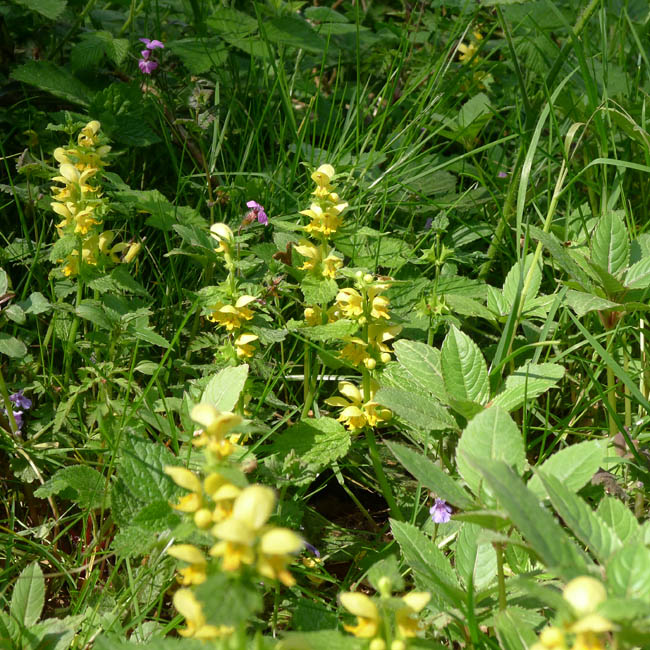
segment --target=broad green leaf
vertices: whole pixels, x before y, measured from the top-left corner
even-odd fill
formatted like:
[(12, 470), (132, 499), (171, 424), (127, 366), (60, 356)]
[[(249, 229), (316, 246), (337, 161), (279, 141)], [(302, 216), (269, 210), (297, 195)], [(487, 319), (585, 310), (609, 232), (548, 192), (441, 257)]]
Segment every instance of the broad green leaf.
[(291, 451), (295, 452), (300, 461), (305, 463), (315, 475), (323, 469), (346, 454), (350, 446), (350, 435), (343, 425), (336, 420), (326, 417), (319, 418), (307, 418), (290, 427), (273, 439), (270, 452), (279, 454), (281, 458), (286, 457)]
[(580, 318), (590, 311), (612, 309), (621, 309), (623, 306), (618, 303), (602, 298), (598, 296), (570, 289), (566, 293), (565, 299), (568, 304), (576, 313)]
[(504, 650), (527, 650), (533, 646), (538, 640), (534, 627), (527, 621), (525, 615), (528, 612), (516, 607), (509, 607), (504, 610), (497, 613), (494, 618), (494, 624), (496, 633), (500, 648)]
[(459, 508), (467, 508), (472, 505), (472, 501), (463, 488), (449, 476), (436, 464), (421, 453), (398, 443), (386, 440), (386, 445), (397, 459), (404, 467), (411, 474), (425, 487), (435, 492), (436, 496)]
[(74, 638), (82, 622), (85, 618), (85, 614), (81, 614), (60, 618), (48, 618), (37, 623), (29, 628), (29, 636), (30, 642), (35, 644), (28, 647), (40, 650), (68, 650), (71, 646)]
[[(236, 626), (251, 620), (254, 614), (262, 609), (262, 599), (260, 591), (250, 582), (239, 579), (230, 572), (222, 571), (208, 576), (207, 580), (193, 589), (196, 596), (203, 606), (203, 613), (212, 624)], [(217, 598), (215, 594), (227, 594), (227, 597)]]
[(487, 308), (490, 313), (495, 314), (501, 317), (507, 315), (509, 311), (507, 303), (503, 296), (502, 291), (492, 286), (488, 285), (487, 290)]
[(516, 527), (547, 567), (557, 571), (565, 578), (574, 578), (587, 572), (587, 564), (585, 555), (575, 545), (561, 526), (547, 510), (540, 506), (538, 498), (525, 486), (519, 476), (504, 462), (491, 460), (476, 455), (472, 456), (465, 454), (465, 461), (471, 464), (474, 470), (480, 472), (486, 483), (499, 501), (500, 505), (508, 514)]
[(613, 298), (622, 294), (625, 292), (625, 288), (622, 282), (613, 275), (592, 261), (588, 261), (598, 279), (599, 283), (607, 297)]
[(16, 0), (18, 4), (22, 5), (33, 11), (39, 13), (50, 20), (56, 20), (65, 9), (67, 4), (66, 0)]
[(23, 342), (5, 332), (0, 332), (0, 353), (13, 358), (24, 358), (27, 354), (27, 349)]
[(390, 409), (393, 413), (401, 418), (410, 426), (419, 431), (426, 432), (434, 430), (457, 430), (458, 426), (453, 418), (446, 409), (435, 398), (414, 394), (402, 389), (388, 386), (380, 389), (375, 396), (375, 400), (382, 405)]
[(623, 543), (624, 545), (635, 542), (640, 539), (641, 530), (638, 521), (630, 509), (618, 499), (611, 496), (605, 496), (598, 505), (597, 514), (614, 532)]
[(8, 283), (8, 277), (6, 271), (0, 267), (0, 296), (4, 296), (7, 292), (9, 284)]
[(338, 286), (335, 280), (328, 278), (318, 278), (311, 274), (307, 274), (303, 279), (301, 283), (301, 289), (304, 295), (305, 302), (310, 305), (324, 305), (332, 301), (336, 296), (338, 292)]
[(95, 289), (101, 293), (114, 293), (119, 294), (123, 292), (128, 293), (132, 293), (139, 296), (147, 297), (148, 294), (145, 288), (131, 276), (128, 270), (122, 264), (113, 269), (110, 274), (105, 275), (92, 280), (89, 284), (90, 288)]
[[(531, 253), (526, 256), (525, 262), (519, 261), (514, 264), (506, 277), (503, 285), (502, 294), (504, 300), (508, 311), (512, 308), (518, 295), (522, 291), (534, 259), (534, 254)], [(542, 276), (540, 264), (538, 263), (534, 268), (526, 296), (525, 304), (534, 299), (537, 295), (541, 284)]]
[[(281, 642), (276, 647), (280, 650), (330, 650), (334, 649), (339, 650), (366, 650), (368, 643), (367, 639), (357, 638), (349, 634), (345, 634), (335, 629), (322, 629), (313, 631), (290, 631), (283, 633)], [(431, 650), (438, 650), (436, 647)]]
[(21, 307), (17, 304), (11, 304), (3, 310), (3, 315), (13, 322), (21, 325), (26, 322), (26, 318), (25, 313)]
[(232, 9), (224, 7), (218, 7), (207, 20), (208, 25), (221, 34), (231, 37), (247, 35), (257, 31), (258, 25), (257, 20), (245, 13)]
[(48, 61), (37, 61), (33, 60), (26, 63), (14, 69), (11, 73), (11, 78), (34, 86), (77, 105), (88, 106), (93, 92), (66, 69)]
[[(607, 444), (607, 440), (590, 440), (568, 446), (549, 457), (542, 465), (537, 468), (543, 472), (545, 476), (553, 476), (562, 482), (567, 489), (576, 492), (589, 482), (605, 458)], [(528, 488), (542, 500), (545, 496), (545, 491), (539, 477), (535, 474), (528, 483)]]
[(638, 598), (647, 602), (650, 608), (650, 549), (641, 543), (637, 542), (625, 546), (617, 551), (608, 562), (606, 568), (607, 581), (611, 591), (612, 595), (625, 598)]
[(346, 336), (351, 336), (358, 330), (358, 323), (347, 319), (341, 319), (334, 322), (315, 326), (300, 326), (295, 329), (306, 337), (311, 340), (324, 342), (334, 340), (340, 340)]
[(170, 346), (169, 342), (150, 327), (140, 324), (130, 324), (127, 328), (127, 332), (139, 340), (149, 344), (165, 348)]
[(627, 267), (629, 260), (629, 239), (625, 224), (618, 212), (610, 211), (601, 216), (591, 239), (591, 260), (597, 265), (601, 267), (614, 276)]
[(99, 301), (89, 300), (84, 300), (75, 308), (75, 313), (81, 318), (90, 322), (94, 325), (103, 330), (112, 331), (119, 322), (118, 318), (113, 321), (110, 317), (110, 312), (107, 313)]
[(328, 43), (317, 33), (312, 28), (307, 21), (296, 16), (283, 16), (274, 18), (269, 22), (264, 25), (264, 32), (269, 41), (276, 43), (293, 47), (315, 53), (324, 53), (326, 50), (335, 51), (339, 49), (332, 43)]
[(187, 38), (169, 42), (165, 44), (172, 52), (178, 56), (191, 74), (202, 74), (213, 68), (216, 69), (227, 61), (228, 52), (226, 46), (217, 36), (203, 39), (199, 38)]
[(65, 498), (78, 503), (82, 509), (92, 509), (106, 507), (110, 504), (108, 492), (105, 495), (106, 485), (106, 480), (100, 472), (86, 465), (70, 465), (59, 470), (47, 481), (34, 492), (35, 497), (44, 498), (60, 494)]
[(496, 579), (497, 569), (496, 553), (492, 544), (479, 540), (482, 530), (480, 526), (468, 523), (464, 523), (459, 533), (455, 550), (455, 567), (467, 588), (471, 584), (476, 592), (488, 587)]
[(22, 307), (26, 314), (31, 314), (36, 315), (47, 312), (51, 309), (51, 305), (47, 299), (39, 292), (32, 292), (28, 298), (20, 303), (21, 308)]
[(469, 337), (454, 326), (452, 326), (442, 345), (441, 354), (441, 367), (447, 393), (453, 398), (481, 403), (487, 401), (489, 394), (489, 384), (486, 364), (478, 346)]
[(400, 339), (394, 343), (393, 349), (398, 360), (417, 384), (445, 403), (447, 397), (444, 386), (439, 350), (421, 342)]
[(33, 562), (25, 567), (16, 580), (11, 598), (10, 609), (11, 616), (23, 626), (28, 628), (34, 625), (39, 619), (44, 605), (45, 589), (43, 574), (38, 562)]
[(624, 283), (627, 288), (632, 289), (646, 289), (650, 284), (650, 257), (646, 257), (631, 266), (627, 272)]
[(477, 300), (461, 294), (449, 293), (451, 294), (444, 294), (444, 301), (452, 313), (459, 314), (464, 316), (473, 318), (480, 317), (492, 322), (495, 320), (494, 313)]
[(518, 473), (522, 472), (526, 460), (523, 439), (518, 427), (507, 412), (496, 406), (484, 410), (471, 420), (463, 432), (457, 447), (457, 466), (461, 475), (474, 494), (480, 495), (483, 480), (481, 475), (472, 464), (467, 461), (466, 453), (483, 460), (496, 460), (503, 461), (516, 469)]
[(613, 552), (621, 547), (621, 542), (609, 526), (603, 522), (579, 496), (575, 493), (574, 489), (557, 478), (542, 471), (537, 471), (535, 476), (539, 478), (550, 498), (552, 504), (558, 514), (576, 536), (594, 555), (601, 564), (605, 564)]
[(564, 375), (565, 369), (558, 364), (548, 363), (536, 364), (528, 363), (516, 370), (506, 378), (505, 385), (501, 392), (495, 396), (491, 402), (492, 406), (499, 406), (506, 411), (512, 411), (518, 409), (528, 400), (534, 399), (554, 386)]
[(381, 580), (385, 577), (389, 579), (393, 592), (401, 592), (404, 588), (404, 580), (401, 573), (398, 559), (395, 554), (391, 554), (373, 564), (367, 573), (368, 580), (377, 592), (381, 592)]
[(206, 386), (201, 399), (201, 403), (207, 403), (213, 406), (219, 411), (232, 412), (238, 401), (248, 376), (249, 367), (246, 363), (235, 367), (227, 367), (221, 370), (209, 380)]
[(155, 533), (167, 530), (172, 529), (180, 523), (180, 518), (172, 509), (168, 501), (155, 501), (141, 508), (129, 523), (150, 533)]
[(476, 524), (484, 529), (498, 531), (512, 524), (510, 520), (502, 511), (492, 510), (480, 510), (469, 510), (462, 512), (454, 513), (454, 520)]
[(405, 561), (412, 569), (418, 588), (429, 590), (433, 594), (437, 594), (449, 605), (453, 607), (462, 607), (465, 601), (465, 595), (462, 591), (449, 561), (432, 540), (417, 527), (411, 524), (391, 519), (391, 529), (394, 537), (401, 549)]

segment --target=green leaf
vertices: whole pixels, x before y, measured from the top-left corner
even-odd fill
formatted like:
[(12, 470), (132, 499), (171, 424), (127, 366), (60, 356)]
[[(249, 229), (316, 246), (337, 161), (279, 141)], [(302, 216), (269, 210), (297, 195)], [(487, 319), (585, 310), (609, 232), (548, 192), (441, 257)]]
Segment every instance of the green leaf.
[(381, 592), (382, 578), (387, 578), (390, 582), (392, 592), (401, 592), (404, 588), (404, 580), (401, 573), (398, 558), (395, 554), (391, 554), (374, 563), (368, 571), (367, 576), (368, 580), (372, 586), (377, 592)]
[(11, 616), (26, 628), (33, 626), (39, 620), (44, 605), (45, 589), (43, 573), (37, 561), (32, 563), (25, 567), (18, 577), (14, 586), (10, 606), (10, 610)]
[(101, 303), (93, 300), (83, 300), (74, 311), (79, 317), (92, 323), (99, 328), (104, 330), (111, 331), (119, 321), (116, 319), (111, 319), (110, 314), (105, 311)]
[(323, 325), (311, 326), (300, 326), (294, 329), (310, 340), (324, 342), (341, 340), (345, 337), (354, 335), (358, 328), (358, 323), (354, 321), (344, 319), (340, 319), (332, 323), (328, 323)]
[(12, 70), (10, 77), (16, 80), (36, 87), (68, 101), (85, 107), (89, 105), (92, 95), (92, 91), (66, 69), (48, 61), (30, 61)]
[(480, 526), (468, 523), (464, 523), (459, 533), (455, 549), (455, 566), (466, 587), (471, 584), (476, 592), (486, 588), (496, 579), (497, 567), (496, 553), (492, 543), (479, 541), (482, 531)]
[(281, 458), (294, 451), (300, 461), (305, 463), (313, 472), (317, 473), (335, 461), (347, 454), (350, 446), (350, 435), (343, 425), (330, 417), (304, 419), (287, 429), (273, 440), (271, 447), (271, 453), (278, 453)]
[(453, 607), (462, 607), (465, 602), (465, 595), (459, 584), (449, 561), (432, 540), (413, 524), (391, 520), (391, 529), (394, 537), (401, 549), (404, 559), (413, 571), (418, 587), (428, 590), (433, 594), (438, 594), (449, 605)]
[(318, 34), (317, 34), (305, 20), (294, 16), (281, 16), (273, 19), (264, 26), (264, 32), (269, 41), (305, 50), (306, 52), (321, 53), (327, 50), (336, 52), (339, 49), (332, 43), (328, 43)]
[(228, 367), (221, 370), (209, 380), (206, 386), (201, 399), (201, 403), (207, 403), (212, 405), (219, 411), (232, 412), (238, 401), (248, 376), (249, 367), (246, 363), (235, 367)]
[(226, 62), (228, 54), (227, 48), (221, 39), (217, 37), (212, 37), (208, 38), (187, 38), (169, 42), (165, 44), (171, 51), (179, 57), (190, 73), (195, 75), (204, 73), (212, 69), (217, 69)]
[(24, 324), (26, 321), (26, 317), (24, 312), (22, 308), (17, 304), (11, 304), (3, 310), (4, 315), (10, 320), (20, 325)]
[(484, 403), (489, 398), (489, 384), (486, 363), (476, 343), (454, 326), (452, 326), (442, 345), (441, 354), (441, 365), (446, 391), (456, 399), (467, 400), (480, 403)]
[(471, 507), (472, 501), (463, 488), (442, 470), (439, 465), (412, 449), (400, 444), (390, 441), (386, 441), (386, 445), (401, 464), (410, 473), (425, 487), (433, 491), (440, 498), (459, 508), (466, 508)]
[(529, 490), (511, 468), (502, 461), (489, 460), (480, 456), (471, 456), (465, 452), (465, 462), (471, 464), (474, 471), (480, 472), (489, 487), (520, 532), (548, 568), (558, 571), (564, 578), (572, 578), (587, 572), (587, 564), (585, 556), (574, 544), (565, 531), (548, 511), (540, 506), (538, 498)]
[(207, 20), (208, 25), (221, 34), (231, 36), (229, 37), (244, 36), (257, 31), (258, 26), (257, 20), (245, 13), (232, 9), (224, 7), (218, 7)]
[[(51, 309), (51, 305), (41, 292), (33, 292), (27, 299), (19, 303), (26, 314), (38, 315), (46, 312)], [(2, 293), (0, 290), (0, 296)]]
[(303, 279), (301, 283), (301, 289), (304, 295), (305, 302), (310, 305), (325, 305), (332, 301), (336, 296), (338, 292), (338, 286), (335, 280), (328, 278), (319, 278), (311, 274), (307, 274)]
[(114, 268), (110, 274), (104, 275), (92, 280), (89, 284), (90, 288), (96, 290), (100, 293), (132, 293), (139, 296), (147, 297), (148, 293), (144, 287), (131, 276), (129, 271), (125, 266), (121, 265)]
[(454, 520), (476, 524), (485, 529), (497, 531), (501, 530), (507, 526), (512, 525), (509, 519), (503, 512), (495, 510), (483, 510), (469, 510), (462, 512), (454, 513)]
[(629, 242), (627, 230), (624, 222), (618, 212), (610, 211), (601, 216), (591, 239), (591, 260), (596, 264), (614, 276), (627, 267), (629, 260)]
[(518, 473), (522, 472), (526, 460), (523, 439), (518, 427), (509, 415), (499, 407), (495, 406), (487, 409), (480, 413), (471, 420), (463, 432), (457, 447), (457, 464), (459, 472), (470, 488), (478, 497), (481, 492), (482, 476), (467, 459), (467, 454), (486, 460), (494, 460), (503, 461), (516, 469)]
[(86, 465), (72, 465), (58, 470), (53, 476), (35, 491), (34, 495), (40, 498), (46, 498), (52, 495), (62, 494), (66, 498), (77, 503), (84, 509), (91, 509), (107, 507), (110, 503), (108, 494), (104, 494), (106, 486), (106, 480), (100, 472)]
[(638, 542), (632, 544), (628, 544), (616, 552), (611, 558), (606, 567), (607, 579), (612, 595), (625, 598), (638, 598), (650, 604), (650, 549)]
[(565, 299), (568, 304), (576, 313), (580, 317), (591, 311), (597, 310), (616, 309), (622, 309), (622, 305), (600, 297), (598, 296), (579, 291), (569, 290), (566, 293)]
[[(532, 647), (538, 639), (533, 626), (527, 621), (523, 611), (516, 607), (509, 607), (504, 610), (497, 612), (494, 618), (494, 625), (500, 648), (504, 650), (527, 650)], [(494, 0), (490, 4), (497, 4)], [(501, 0), (498, 4), (502, 4)]]
[[(502, 294), (507, 307), (507, 311), (511, 310), (519, 293), (523, 290), (523, 287), (535, 257), (534, 253), (531, 253), (526, 256), (525, 262), (519, 261), (514, 264), (506, 277), (503, 285)], [(525, 304), (532, 300), (536, 297), (540, 287), (542, 278), (541, 265), (538, 263), (535, 267), (532, 274), (530, 284), (526, 296)]]
[[(334, 648), (337, 650), (365, 650), (368, 644), (367, 639), (357, 638), (349, 634), (344, 634), (334, 629), (323, 629), (316, 631), (303, 631), (298, 632), (290, 631), (283, 634), (281, 643), (277, 647), (284, 650), (331, 650)], [(431, 650), (437, 650), (436, 647)]]
[(23, 342), (16, 338), (4, 332), (0, 332), (0, 353), (13, 358), (24, 358), (27, 354), (27, 349)]
[[(207, 620), (214, 625), (223, 625), (236, 626), (244, 624), (252, 619), (254, 614), (262, 609), (262, 599), (261, 594), (254, 584), (240, 579), (237, 575), (233, 576), (226, 572), (221, 572), (208, 576), (207, 580), (193, 589), (196, 596), (203, 606), (203, 612)], [(227, 597), (215, 597), (215, 594), (227, 594)]]
[(129, 523), (147, 532), (154, 533), (172, 529), (180, 523), (180, 518), (172, 509), (168, 501), (155, 501), (140, 509)]
[[(589, 482), (604, 460), (606, 454), (607, 440), (592, 440), (570, 445), (555, 453), (536, 469), (543, 471), (545, 476), (552, 476), (561, 481), (567, 489), (576, 492)], [(539, 476), (534, 475), (528, 483), (528, 488), (542, 500), (545, 496), (545, 491)]]
[(627, 288), (632, 289), (647, 289), (650, 285), (650, 256), (640, 260), (628, 268), (624, 283)]
[(130, 323), (127, 328), (127, 332), (134, 336), (139, 340), (149, 344), (165, 348), (169, 348), (170, 344), (166, 339), (154, 331), (151, 327), (138, 323)]
[(543, 471), (538, 471), (535, 475), (541, 482), (548, 495), (555, 510), (580, 541), (590, 550), (601, 564), (605, 564), (612, 553), (621, 547), (621, 542), (609, 526), (603, 522), (579, 496), (575, 493), (573, 488), (565, 484), (555, 476), (548, 475)]
[(400, 339), (394, 343), (393, 348), (396, 356), (400, 363), (417, 384), (445, 403), (447, 398), (443, 380), (439, 350), (421, 342)]
[(459, 426), (444, 406), (433, 397), (426, 397), (422, 395), (415, 394), (403, 389), (387, 386), (380, 389), (375, 396), (375, 400), (392, 411), (410, 426), (419, 431), (426, 432), (434, 430), (457, 430)]
[(528, 363), (516, 370), (507, 377), (503, 389), (491, 400), (491, 405), (500, 407), (507, 411), (512, 411), (518, 409), (528, 400), (534, 399), (554, 386), (564, 376), (565, 368), (557, 364), (549, 363), (536, 364)]
[(613, 530), (624, 545), (635, 542), (640, 539), (641, 529), (636, 518), (629, 508), (619, 500), (610, 496), (605, 496), (598, 505), (597, 512), (598, 516)]
[(8, 278), (7, 274), (4, 269), (0, 268), (0, 296), (4, 296), (7, 292), (9, 284), (8, 283)]
[(62, 14), (65, 9), (67, 4), (66, 0), (14, 0), (19, 4), (24, 6), (30, 10), (38, 13), (50, 20), (56, 20)]

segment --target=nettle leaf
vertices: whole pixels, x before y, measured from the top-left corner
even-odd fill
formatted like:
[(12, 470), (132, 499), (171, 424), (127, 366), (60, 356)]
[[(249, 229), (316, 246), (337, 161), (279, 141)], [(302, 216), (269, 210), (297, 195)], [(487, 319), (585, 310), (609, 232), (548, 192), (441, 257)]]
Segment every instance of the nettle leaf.
[(316, 341), (325, 342), (335, 340), (340, 340), (348, 336), (352, 336), (359, 328), (358, 322), (344, 319), (340, 319), (332, 323), (328, 323), (323, 325), (311, 326), (304, 326), (296, 327), (295, 331), (299, 332), (309, 339)]
[(387, 386), (381, 388), (375, 395), (376, 401), (388, 408), (410, 426), (417, 430), (424, 432), (435, 430), (458, 430), (458, 425), (454, 419), (440, 402), (433, 397), (427, 397), (419, 394), (415, 394), (400, 388)]
[[(588, 482), (598, 470), (606, 455), (607, 440), (592, 440), (570, 445), (555, 453), (536, 469), (543, 471), (545, 476), (552, 476), (562, 482), (567, 489), (577, 492)], [(527, 487), (537, 496), (541, 499), (545, 497), (545, 491), (539, 476), (535, 475), (530, 480)]]
[(629, 242), (627, 230), (624, 221), (618, 212), (610, 211), (601, 216), (592, 237), (591, 244), (591, 260), (612, 275), (616, 275), (628, 266), (629, 260)]
[(573, 543), (566, 532), (549, 512), (540, 506), (538, 498), (525, 486), (520, 478), (506, 463), (487, 459), (481, 456), (465, 454), (465, 462), (471, 465), (473, 470), (479, 472), (515, 525), (547, 567), (556, 570), (564, 577), (569, 579), (583, 574), (588, 571), (585, 555)]
[[(282, 638), (281, 647), (301, 649), (318, 650), (330, 650), (335, 647), (338, 650), (364, 650), (367, 646), (367, 639), (357, 638), (349, 634), (344, 634), (334, 629), (322, 629), (324, 630), (298, 632), (290, 631), (283, 634)], [(437, 648), (432, 648), (432, 650), (437, 650)]]
[[(507, 307), (507, 311), (511, 310), (517, 297), (523, 289), (527, 277), (534, 261), (534, 253), (531, 253), (526, 256), (525, 261), (519, 261), (514, 264), (508, 273), (503, 284), (502, 295)], [(533, 270), (531, 277), (531, 281), (527, 291), (525, 304), (536, 297), (540, 287), (542, 278), (541, 265), (538, 261)]]
[(640, 539), (641, 529), (636, 518), (629, 508), (619, 500), (614, 497), (609, 496), (605, 496), (598, 505), (597, 514), (605, 523), (609, 525), (623, 543), (623, 545), (634, 542)]
[[(237, 626), (251, 620), (254, 614), (262, 609), (262, 597), (255, 585), (246, 582), (226, 572), (221, 572), (208, 576), (205, 582), (197, 586), (193, 590), (197, 598), (203, 606), (203, 613), (209, 623), (217, 626), (222, 625)], [(215, 597), (215, 594), (227, 594), (227, 597)]]
[(497, 569), (496, 551), (491, 543), (479, 541), (483, 531), (480, 526), (468, 523), (464, 523), (459, 533), (455, 549), (455, 567), (467, 588), (470, 584), (478, 591), (488, 587), (496, 579)]
[(503, 389), (491, 401), (491, 405), (498, 406), (507, 411), (513, 411), (520, 407), (528, 400), (534, 399), (556, 385), (564, 375), (566, 369), (558, 364), (548, 363), (539, 364), (527, 363), (516, 370), (507, 377)]
[(33, 562), (23, 569), (16, 581), (13, 591), (10, 606), (10, 612), (12, 617), (19, 622), (26, 628), (33, 626), (39, 619), (44, 605), (45, 591), (45, 587), (43, 574), (38, 562)]
[(80, 507), (92, 509), (110, 506), (109, 495), (104, 493), (106, 486), (106, 479), (101, 473), (94, 469), (85, 465), (72, 465), (58, 470), (53, 476), (34, 492), (35, 497), (44, 498), (60, 494), (65, 498), (78, 503)]
[(16, 0), (18, 4), (25, 6), (30, 10), (38, 13), (50, 20), (56, 20), (65, 9), (67, 4), (66, 0)]
[(7, 293), (8, 287), (9, 286), (8, 281), (8, 277), (6, 271), (0, 267), (0, 297)]
[(312, 305), (324, 305), (332, 301), (336, 296), (338, 292), (338, 286), (335, 280), (328, 278), (319, 278), (311, 274), (307, 274), (301, 282), (301, 287), (306, 303)]
[(12, 358), (24, 358), (27, 354), (27, 348), (23, 342), (16, 338), (4, 332), (0, 332), (0, 353)]
[(607, 564), (606, 571), (608, 585), (611, 589), (612, 595), (625, 598), (638, 598), (650, 604), (650, 549), (638, 542), (625, 546), (616, 552)]
[(313, 472), (317, 472), (346, 455), (350, 446), (350, 435), (343, 425), (333, 418), (323, 417), (319, 418), (307, 418), (290, 427), (274, 438), (271, 448), (271, 453), (278, 453), (282, 458), (294, 451), (299, 460), (307, 464)]
[[(26, 314), (38, 315), (49, 311), (52, 307), (48, 300), (39, 292), (33, 292), (27, 299), (19, 303)], [(3, 293), (1, 290), (0, 295)]]
[(127, 327), (126, 331), (137, 339), (146, 343), (164, 348), (168, 348), (170, 344), (166, 339), (154, 331), (152, 328), (140, 323), (130, 323)]
[(566, 292), (565, 299), (567, 303), (575, 312), (578, 317), (581, 317), (590, 311), (612, 309), (621, 309), (622, 305), (592, 294), (587, 293), (570, 289)]
[[(505, 650), (527, 650), (532, 647), (538, 639), (535, 628), (527, 618), (529, 611), (514, 607), (509, 607), (504, 610), (498, 612), (494, 618), (494, 623), (495, 629), (499, 643), (499, 647)], [(505, 0), (488, 0), (486, 4), (506, 4)]]
[(228, 49), (220, 38), (216, 37), (208, 38), (187, 38), (169, 42), (165, 44), (171, 51), (179, 57), (190, 73), (196, 75), (204, 73), (213, 68), (216, 69), (227, 61)]
[(422, 588), (440, 596), (447, 604), (453, 607), (463, 607), (466, 597), (450, 564), (448, 559), (430, 538), (423, 533), (419, 528), (411, 524), (391, 519), (391, 529), (394, 537), (400, 547), (405, 561), (412, 569), (418, 588)]
[(421, 342), (400, 339), (392, 346), (395, 354), (400, 363), (417, 384), (445, 403), (447, 397), (444, 384), (439, 350)]
[(538, 471), (535, 477), (540, 479), (556, 511), (576, 536), (594, 555), (601, 564), (605, 563), (614, 551), (621, 547), (621, 542), (609, 526), (603, 522), (579, 496), (575, 494), (574, 489), (564, 484), (554, 476), (547, 475), (542, 471)]
[(625, 286), (630, 289), (647, 289), (650, 285), (650, 257), (643, 258), (631, 266), (629, 268), (625, 277)]
[(12, 70), (10, 75), (12, 79), (32, 85), (55, 96), (85, 107), (89, 105), (92, 95), (92, 91), (69, 71), (49, 61), (30, 61)]
[(231, 412), (235, 408), (248, 376), (249, 367), (246, 363), (235, 367), (228, 367), (221, 370), (209, 380), (206, 386), (201, 399), (201, 403), (207, 403), (212, 405), (219, 411)]
[(523, 439), (519, 429), (508, 413), (497, 406), (493, 406), (476, 415), (468, 424), (462, 434), (457, 447), (457, 463), (459, 472), (474, 494), (480, 495), (483, 480), (481, 475), (467, 459), (467, 454), (483, 459), (503, 461), (516, 469), (518, 473), (522, 472), (526, 460)]
[(331, 53), (339, 50), (333, 43), (329, 43), (312, 29), (308, 22), (295, 16), (283, 16), (274, 18), (267, 24), (265, 24), (265, 34), (269, 41), (276, 43), (287, 45), (310, 52), (318, 53), (322, 53), (327, 50)]
[(407, 447), (391, 441), (386, 441), (386, 445), (401, 464), (410, 473), (425, 487), (433, 491), (440, 498), (459, 508), (466, 508), (471, 507), (472, 501), (463, 488), (453, 479), (449, 476), (436, 464), (421, 453)]
[(486, 363), (476, 343), (468, 336), (456, 328), (452, 326), (442, 345), (441, 352), (441, 366), (446, 390), (453, 398), (481, 403), (485, 403), (489, 396), (489, 383)]

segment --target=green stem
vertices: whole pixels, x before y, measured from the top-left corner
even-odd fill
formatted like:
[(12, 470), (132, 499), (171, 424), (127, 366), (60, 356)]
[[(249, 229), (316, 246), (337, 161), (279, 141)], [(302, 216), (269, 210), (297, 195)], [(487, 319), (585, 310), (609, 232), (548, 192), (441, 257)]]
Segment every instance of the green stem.
[[(619, 431), (614, 417), (617, 409), (616, 386), (614, 371), (608, 364), (607, 369), (607, 396), (609, 407), (608, 411), (609, 433), (610, 437), (614, 437)], [(606, 347), (608, 352), (612, 353), (613, 331), (608, 329), (606, 340), (607, 340)]]
[[(83, 283), (80, 277), (77, 277), (77, 291), (75, 303), (75, 314), (70, 328), (66, 347), (64, 377), (64, 385), (68, 385), (70, 380), (71, 368), (75, 341), (80, 322), (80, 318), (77, 314), (77, 308), (79, 307), (83, 294)], [(80, 240), (79, 245), (79, 259), (80, 271), (83, 264), (83, 244)]]
[(3, 373), (0, 365), (0, 395), (2, 398), (5, 406), (5, 410), (8, 416), (12, 433), (15, 434), (18, 432), (18, 428), (13, 412), (13, 405), (10, 400), (8, 391), (5, 383)]
[(304, 373), (303, 381), (304, 399), (304, 404), (302, 412), (302, 418), (306, 417), (311, 408), (313, 400), (312, 379), (312, 351), (309, 342), (304, 342), (304, 355), (303, 359)]
[(496, 551), (497, 561), (498, 592), (499, 602), (499, 610), (504, 611), (507, 605), (506, 594), (505, 581), (503, 557), (504, 548), (502, 543), (495, 543), (494, 546)]

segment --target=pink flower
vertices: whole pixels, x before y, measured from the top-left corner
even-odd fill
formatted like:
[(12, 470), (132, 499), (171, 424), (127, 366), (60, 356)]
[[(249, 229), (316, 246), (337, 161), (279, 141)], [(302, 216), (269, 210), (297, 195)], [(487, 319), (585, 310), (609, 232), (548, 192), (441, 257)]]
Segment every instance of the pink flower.
[(164, 49), (164, 44), (160, 41), (156, 39), (152, 40), (145, 38), (138, 39), (145, 44), (146, 48), (150, 50), (159, 49)]
[(258, 222), (264, 225), (268, 225), (268, 217), (264, 209), (264, 207), (255, 201), (252, 200), (247, 202), (247, 206), (250, 210), (250, 214), (257, 218)]
[(144, 59), (140, 59), (138, 63), (140, 70), (145, 74), (150, 74), (158, 67), (158, 63), (152, 60), (150, 61)]
[(429, 511), (433, 522), (437, 524), (450, 522), (452, 509), (446, 502), (444, 499), (436, 498), (433, 505)]

